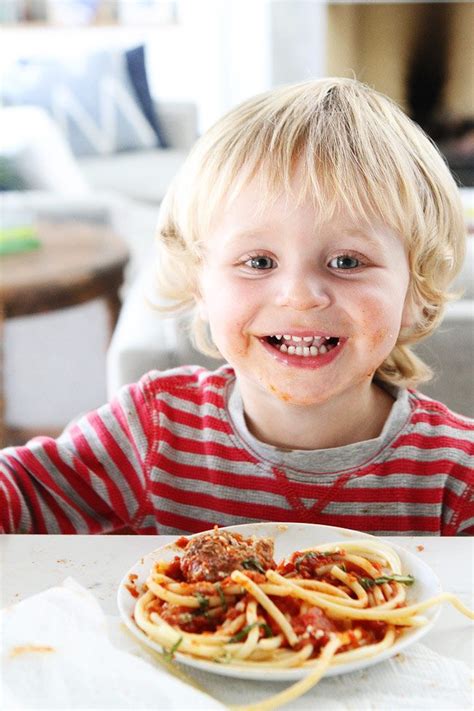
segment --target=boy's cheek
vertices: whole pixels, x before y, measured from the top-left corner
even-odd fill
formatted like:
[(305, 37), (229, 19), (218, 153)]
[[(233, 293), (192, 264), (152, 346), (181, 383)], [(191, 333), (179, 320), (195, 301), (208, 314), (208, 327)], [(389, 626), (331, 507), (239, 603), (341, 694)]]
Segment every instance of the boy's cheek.
[(366, 301), (360, 309), (360, 317), (357, 322), (354, 345), (357, 349), (362, 348), (365, 352), (365, 358), (374, 358), (374, 367), (380, 366), (376, 359), (384, 359), (393, 348), (398, 340), (400, 330), (403, 326), (402, 320), (404, 316), (401, 303), (397, 309), (389, 299), (380, 299), (373, 301)]

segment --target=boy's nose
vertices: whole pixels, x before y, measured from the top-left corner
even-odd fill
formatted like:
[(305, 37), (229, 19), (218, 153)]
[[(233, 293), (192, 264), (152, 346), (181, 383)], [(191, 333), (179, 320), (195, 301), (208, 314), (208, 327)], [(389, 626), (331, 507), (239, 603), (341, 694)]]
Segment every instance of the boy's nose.
[(303, 275), (300, 273), (292, 277), (288, 277), (281, 283), (277, 299), (277, 305), (289, 307), (295, 310), (300, 311), (312, 309), (322, 309), (329, 305), (330, 301), (330, 297), (322, 282), (314, 275)]

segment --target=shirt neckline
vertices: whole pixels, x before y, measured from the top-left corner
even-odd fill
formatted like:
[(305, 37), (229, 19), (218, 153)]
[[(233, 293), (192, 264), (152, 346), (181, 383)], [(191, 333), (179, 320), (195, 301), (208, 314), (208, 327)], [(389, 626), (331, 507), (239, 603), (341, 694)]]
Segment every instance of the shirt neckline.
[(237, 381), (234, 377), (229, 383), (226, 396), (226, 407), (230, 421), (236, 435), (241, 441), (244, 447), (257, 457), (277, 466), (295, 470), (295, 473), (338, 473), (366, 465), (372, 460), (394, 440), (408, 420), (411, 414), (411, 408), (408, 390), (383, 383), (377, 383), (394, 397), (394, 402), (381, 433), (378, 437), (368, 440), (333, 448), (313, 450), (285, 450), (265, 443), (259, 440), (249, 431), (244, 415), (243, 403)]

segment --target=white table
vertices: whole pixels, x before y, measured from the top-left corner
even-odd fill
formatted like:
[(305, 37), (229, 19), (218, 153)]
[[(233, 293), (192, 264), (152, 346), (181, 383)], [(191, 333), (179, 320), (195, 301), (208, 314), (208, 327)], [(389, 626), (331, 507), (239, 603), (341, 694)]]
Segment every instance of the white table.
[[(25, 597), (61, 583), (66, 577), (71, 576), (95, 595), (107, 615), (118, 615), (116, 603), (116, 592), (120, 581), (127, 570), (141, 557), (152, 550), (173, 540), (170, 536), (116, 536), (4, 535), (0, 538), (0, 567), (1, 571), (0, 602), (1, 607), (17, 602)], [(387, 537), (386, 540), (403, 546), (420, 557), (435, 570), (441, 581), (443, 589), (455, 593), (471, 610), (474, 606), (474, 538), (462, 537), (453, 538), (425, 537)], [(474, 657), (472, 623), (446, 602), (437, 623), (422, 642), (438, 653), (464, 661), (474, 667)]]

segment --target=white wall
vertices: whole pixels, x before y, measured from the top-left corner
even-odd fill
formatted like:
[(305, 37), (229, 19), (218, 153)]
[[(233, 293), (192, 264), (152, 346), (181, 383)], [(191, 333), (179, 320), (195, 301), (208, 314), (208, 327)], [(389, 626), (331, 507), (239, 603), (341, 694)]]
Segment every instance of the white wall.
[(153, 93), (159, 97), (174, 98), (190, 98), (196, 101), (199, 109), (200, 129), (204, 130), (233, 105), (253, 94), (264, 90), (269, 86), (270, 74), (268, 65), (269, 49), (269, 23), (268, 0), (185, 0), (179, 4), (181, 21), (179, 47), (175, 46), (164, 56), (159, 46), (148, 45), (150, 79)]
[[(176, 58), (176, 65), (183, 63), (190, 74), (180, 76), (181, 84), (174, 89), (179, 93), (187, 84), (189, 94), (193, 94), (200, 109), (200, 127), (203, 131), (226, 111), (248, 97), (280, 84), (324, 76), (326, 65), (326, 3), (322, 0), (197, 0), (181, 0), (182, 33), (188, 38), (181, 45), (181, 56)], [(160, 72), (157, 48), (156, 61), (150, 61), (150, 73), (154, 80), (153, 89), (159, 97), (164, 88), (159, 82)]]
[(275, 0), (269, 2), (270, 18), (269, 34), (271, 55), (269, 61), (271, 69), (271, 85), (275, 86), (280, 84), (296, 82), (322, 77), (326, 71), (327, 3), (320, 0)]
[(5, 28), (2, 32), (2, 51), (0, 59), (0, 70), (13, 59), (24, 54), (54, 54), (61, 57), (107, 47), (129, 47), (144, 42), (147, 47), (147, 66), (152, 94), (158, 98), (193, 101), (198, 105), (200, 131), (204, 130), (226, 111), (242, 100), (278, 84), (321, 76), (325, 70), (325, 47), (326, 3), (319, 0), (179, 0), (179, 24), (153, 27), (100, 27), (80, 28), (38, 27)]

